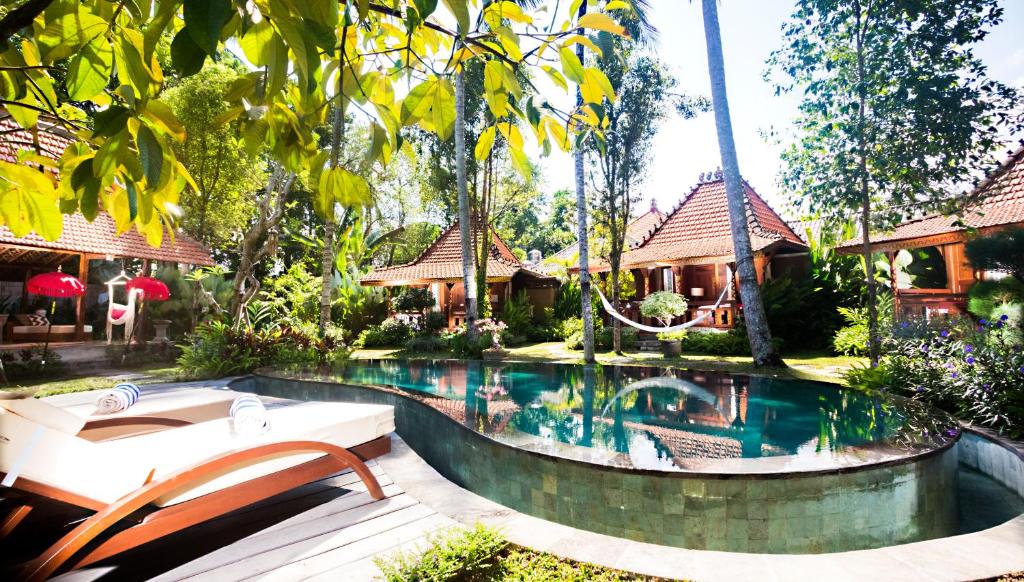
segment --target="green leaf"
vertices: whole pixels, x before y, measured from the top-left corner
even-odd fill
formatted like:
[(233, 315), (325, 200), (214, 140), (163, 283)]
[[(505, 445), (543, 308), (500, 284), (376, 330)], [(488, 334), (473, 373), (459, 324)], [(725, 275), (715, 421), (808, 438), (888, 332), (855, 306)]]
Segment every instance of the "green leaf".
[(268, 21), (264, 20), (249, 28), (239, 41), (239, 44), (248, 60), (254, 65), (262, 67), (270, 64), (272, 55), (271, 54), (272, 49), (271, 43), (275, 35), (272, 25)]
[(134, 185), (134, 183), (129, 181), (126, 185), (126, 190), (129, 214), (129, 217), (131, 221), (135, 220), (138, 214), (138, 194)]
[(611, 18), (605, 14), (596, 13), (587, 13), (580, 18), (577, 23), (578, 27), (603, 31), (622, 36), (629, 36), (625, 28), (617, 23)]
[(117, 105), (113, 105), (102, 111), (96, 113), (94, 117), (94, 126), (93, 137), (110, 137), (121, 131), (126, 125), (127, 121), (130, 116), (130, 112), (127, 108)]
[(572, 50), (568, 48), (560, 48), (559, 54), (562, 67), (562, 71), (569, 79), (578, 84), (584, 83), (584, 69), (582, 64), (578, 58)]
[(57, 60), (69, 57), (76, 53), (81, 47), (106, 31), (108, 24), (104, 19), (99, 17), (83, 8), (71, 14), (67, 14), (48, 23), (37, 39), (41, 58), (47, 61)]
[(414, 3), (421, 20), (425, 20), (436, 10), (437, 0), (414, 0)]
[(184, 0), (184, 17), (186, 26), (184, 28), (198, 47), (208, 55), (215, 56), (222, 29), (232, 15), (232, 7), (229, 0)]
[(187, 30), (182, 28), (175, 36), (171, 44), (171, 52), (172, 62), (175, 68), (184, 76), (190, 76), (199, 72), (202, 68), (207, 55), (203, 50), (194, 40)]
[(150, 129), (144, 124), (139, 127), (136, 141), (143, 170), (145, 176), (149, 187), (154, 187), (159, 183), (161, 174), (163, 158), (161, 145)]
[(450, 83), (445, 79), (440, 79), (436, 84), (436, 88), (434, 92), (432, 104), (432, 121), (434, 128), (434, 132), (443, 140), (449, 139), (453, 134), (455, 122), (455, 104), (454, 93)]
[(69, 96), (72, 100), (83, 101), (90, 99), (103, 91), (107, 84), (112, 71), (113, 57), (113, 50), (105, 38), (101, 36), (86, 44), (81, 51), (71, 58), (68, 69), (67, 86)]
[(455, 17), (458, 24), (458, 31), (461, 37), (469, 33), (470, 27), (470, 18), (468, 4), (468, 0), (443, 0), (445, 5)]
[(491, 152), (495, 138), (495, 126), (489, 126), (481, 132), (474, 150), (474, 156), (479, 161), (485, 160)]
[(499, 62), (495, 60), (490, 60), (485, 64), (484, 75), (484, 81), (485, 97), (489, 108), (494, 117), (500, 118), (506, 115), (508, 107), (508, 93), (504, 87), (504, 80), (503, 65)]

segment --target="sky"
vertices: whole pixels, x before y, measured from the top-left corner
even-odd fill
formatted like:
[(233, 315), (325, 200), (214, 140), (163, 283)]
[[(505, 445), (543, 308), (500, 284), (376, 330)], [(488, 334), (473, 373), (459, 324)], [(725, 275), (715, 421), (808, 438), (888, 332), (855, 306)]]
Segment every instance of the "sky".
[[(719, 5), (728, 94), (741, 173), (761, 196), (782, 213), (785, 207), (785, 196), (777, 184), (780, 147), (768, 144), (761, 134), (773, 130), (786, 135), (796, 114), (799, 95), (775, 96), (773, 86), (763, 78), (767, 57), (781, 44), (781, 26), (793, 8), (793, 2), (786, 0), (723, 0)], [(672, 112), (657, 135), (648, 180), (643, 184), (644, 196), (638, 208), (646, 209), (652, 197), (662, 210), (670, 210), (695, 185), (699, 174), (717, 168), (720, 164), (713, 115), (709, 113), (685, 121)], [(711, 97), (699, 0), (651, 0), (654, 24), (661, 30), (656, 53), (668, 66), (679, 82), (678, 90)], [(994, 79), (1024, 88), (1024, 0), (1004, 0), (1005, 19), (976, 50)], [(556, 151), (546, 158), (540, 158), (545, 192), (574, 187), (571, 155)]]

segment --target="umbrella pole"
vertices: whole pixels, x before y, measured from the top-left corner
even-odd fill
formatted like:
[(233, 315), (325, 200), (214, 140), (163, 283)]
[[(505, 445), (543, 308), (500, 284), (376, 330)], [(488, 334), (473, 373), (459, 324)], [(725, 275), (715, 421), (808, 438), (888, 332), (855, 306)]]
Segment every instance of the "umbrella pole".
[(55, 311), (55, 298), (51, 303), (50, 315), (48, 319), (47, 334), (44, 343), (44, 348), (41, 359), (41, 371), (46, 369), (46, 358), (48, 350), (48, 346), (52, 325), (52, 321)]

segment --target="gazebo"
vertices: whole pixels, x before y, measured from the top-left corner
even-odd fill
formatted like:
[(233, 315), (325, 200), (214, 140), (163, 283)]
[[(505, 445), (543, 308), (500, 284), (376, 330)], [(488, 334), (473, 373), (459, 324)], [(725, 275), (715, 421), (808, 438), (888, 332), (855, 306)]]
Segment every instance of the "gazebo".
[[(895, 255), (902, 250), (914, 250), (916, 256), (906, 269), (913, 278), (899, 276), (894, 272), (890, 274), (894, 293), (896, 314), (901, 317), (911, 316), (926, 317), (965, 313), (967, 306), (967, 292), (976, 281), (1000, 277), (1004, 274), (975, 270), (965, 256), (965, 244), (971, 237), (990, 234), (1007, 228), (1024, 228), (1024, 145), (966, 197), (974, 202), (959, 216), (934, 213), (903, 222), (890, 231), (871, 235), (872, 252), (886, 253), (892, 266), (896, 265)], [(860, 235), (836, 247), (840, 254), (859, 254), (863, 248)]]
[[(160, 247), (153, 247), (132, 227), (119, 236), (113, 218), (101, 211), (91, 223), (80, 213), (63, 216), (63, 232), (57, 240), (48, 241), (33, 232), (18, 238), (5, 226), (0, 225), (0, 301), (3, 307), (0, 319), (6, 319), (7, 312), (17, 307), (20, 312), (26, 313), (30, 298), (25, 283), (35, 274), (58, 269), (75, 274), (84, 282), (88, 283), (90, 261), (97, 260), (134, 259), (143, 261), (143, 271), (148, 272), (149, 265), (153, 262), (208, 266), (214, 264), (209, 249), (179, 232), (173, 238), (165, 236)], [(0, 109), (0, 160), (16, 163), (18, 150), (33, 148), (40, 154), (57, 160), (74, 138), (57, 127), (48, 127), (33, 134), (21, 129)], [(76, 299), (74, 332), (57, 334), (63, 339), (85, 340), (85, 306), (91, 300), (95, 300), (100, 290), (95, 286), (93, 292)], [(5, 339), (10, 340), (11, 322), (6, 327)], [(34, 341), (33, 333), (22, 336), (27, 341)]]
[[(450, 328), (456, 328), (465, 322), (465, 295), (462, 282), (462, 257), (459, 224), (456, 220), (415, 259), (407, 264), (377, 268), (361, 278), (360, 283), (365, 286), (429, 288), (435, 299), (435, 308), (447, 316)], [(527, 292), (532, 306), (539, 307), (550, 307), (554, 301), (554, 295), (558, 282), (556, 278), (527, 268), (513, 253), (495, 232), (491, 229), (491, 244), (486, 276), (493, 313), (500, 313), (505, 303), (523, 289)]]
[[(726, 292), (725, 301), (699, 326), (726, 329), (735, 326), (739, 309), (735, 287), (735, 262), (724, 180), (719, 173), (708, 173), (672, 211), (651, 226), (635, 246), (623, 254), (621, 268), (632, 272), (636, 286), (636, 296), (620, 311), (634, 321), (648, 321), (639, 314), (639, 302), (651, 292), (672, 291), (686, 296), (690, 310), (683, 319), (688, 321), (711, 309), (722, 292)], [(759, 282), (775, 277), (786, 276), (803, 277), (807, 263), (807, 245), (777, 213), (744, 180), (743, 184), (747, 213), (747, 222)], [(606, 261), (592, 261), (590, 270), (603, 276), (610, 268)]]

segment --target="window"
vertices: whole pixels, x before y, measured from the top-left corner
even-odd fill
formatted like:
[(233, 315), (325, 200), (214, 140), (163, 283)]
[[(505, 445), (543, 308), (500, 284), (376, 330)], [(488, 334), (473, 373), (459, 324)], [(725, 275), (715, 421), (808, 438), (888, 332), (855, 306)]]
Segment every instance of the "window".
[(675, 292), (675, 281), (673, 269), (671, 267), (667, 267), (662, 269), (662, 289), (666, 291)]

